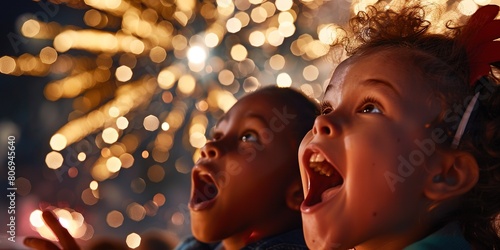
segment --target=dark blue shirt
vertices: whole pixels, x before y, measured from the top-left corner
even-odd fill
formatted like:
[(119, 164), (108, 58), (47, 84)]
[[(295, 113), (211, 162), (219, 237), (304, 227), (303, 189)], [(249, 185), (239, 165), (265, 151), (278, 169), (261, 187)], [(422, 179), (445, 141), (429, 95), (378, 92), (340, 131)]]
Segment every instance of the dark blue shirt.
[[(302, 229), (298, 229), (281, 234), (265, 238), (256, 242), (251, 243), (242, 248), (242, 250), (307, 250), (303, 234)], [(176, 247), (176, 250), (212, 250), (223, 249), (220, 243), (209, 244), (200, 242), (193, 237), (189, 237)]]

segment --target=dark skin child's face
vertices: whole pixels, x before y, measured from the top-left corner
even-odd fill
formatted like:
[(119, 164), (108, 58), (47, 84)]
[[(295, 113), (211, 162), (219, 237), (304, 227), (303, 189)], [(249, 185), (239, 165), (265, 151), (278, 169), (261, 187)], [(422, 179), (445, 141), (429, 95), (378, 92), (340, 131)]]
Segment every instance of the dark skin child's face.
[[(190, 205), (193, 235), (203, 242), (221, 241), (232, 242), (239, 247), (263, 237), (279, 233), (297, 226), (295, 222), (300, 221), (300, 213), (289, 208), (287, 204), (287, 195), (290, 191), (291, 182), (300, 184), (296, 159), (298, 143), (292, 125), (300, 118), (278, 97), (273, 97), (259, 93), (254, 93), (243, 98), (234, 105), (215, 127), (213, 138), (202, 149), (201, 156), (192, 171), (192, 191)], [(302, 191), (298, 188), (295, 195)]]

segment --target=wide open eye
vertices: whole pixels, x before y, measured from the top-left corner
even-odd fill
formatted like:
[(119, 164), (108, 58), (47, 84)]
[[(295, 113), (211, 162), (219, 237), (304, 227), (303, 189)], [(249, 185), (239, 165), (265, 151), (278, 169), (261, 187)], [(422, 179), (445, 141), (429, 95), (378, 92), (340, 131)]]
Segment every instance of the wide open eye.
[(252, 131), (248, 131), (242, 134), (241, 139), (243, 142), (259, 142), (258, 134), (256, 132)]
[(382, 111), (374, 104), (368, 104), (366, 105), (362, 108), (361, 113), (382, 113)]
[(366, 97), (360, 107), (359, 112), (362, 113), (370, 113), (379, 114), (383, 113), (382, 110), (381, 106), (378, 101), (373, 98), (369, 97)]

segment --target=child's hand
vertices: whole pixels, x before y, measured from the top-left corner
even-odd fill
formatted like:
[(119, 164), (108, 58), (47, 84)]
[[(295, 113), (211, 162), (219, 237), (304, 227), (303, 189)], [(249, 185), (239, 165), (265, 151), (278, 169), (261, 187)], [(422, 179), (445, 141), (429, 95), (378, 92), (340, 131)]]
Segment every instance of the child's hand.
[[(51, 229), (59, 240), (59, 242), (63, 250), (79, 250), (80, 248), (73, 237), (69, 233), (66, 228), (63, 227), (59, 222), (56, 216), (50, 211), (45, 210), (47, 211), (43, 211), (42, 216), (45, 222)], [(59, 250), (62, 249), (54, 243), (48, 240), (40, 238), (28, 237), (24, 240), (24, 244), (29, 247), (40, 250)]]

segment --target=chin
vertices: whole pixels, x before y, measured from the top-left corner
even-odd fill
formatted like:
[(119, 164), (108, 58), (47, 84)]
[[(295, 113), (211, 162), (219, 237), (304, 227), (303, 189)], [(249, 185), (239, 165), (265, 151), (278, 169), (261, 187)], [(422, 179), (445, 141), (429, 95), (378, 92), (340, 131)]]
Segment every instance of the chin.
[(304, 224), (303, 228), (305, 240), (307, 245), (309, 249), (328, 250), (337, 250), (350, 249), (353, 248), (346, 243), (341, 235), (330, 230), (332, 229), (328, 227), (323, 230), (320, 229), (321, 225), (308, 225), (307, 219), (303, 218), (303, 224)]

